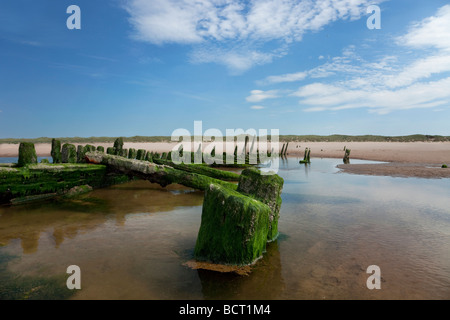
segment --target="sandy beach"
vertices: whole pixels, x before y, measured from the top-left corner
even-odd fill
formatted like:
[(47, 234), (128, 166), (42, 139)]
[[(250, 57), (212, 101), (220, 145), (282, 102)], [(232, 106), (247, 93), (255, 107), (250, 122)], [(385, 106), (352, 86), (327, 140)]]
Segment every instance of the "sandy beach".
[[(387, 162), (382, 164), (360, 164), (338, 165), (343, 172), (358, 174), (381, 175), (407, 177), (438, 178), (450, 178), (450, 169), (441, 168), (442, 164), (450, 165), (450, 142), (290, 142), (287, 151), (288, 156), (295, 156), (302, 157), (306, 147), (311, 148), (311, 158), (342, 158), (344, 154), (344, 147), (351, 150), (350, 159), (369, 160)], [(132, 148), (158, 152), (170, 152), (178, 143), (148, 143), (130, 143), (124, 142), (124, 148)], [(0, 157), (18, 157), (18, 144), (0, 144)], [(51, 144), (35, 144), (37, 156), (50, 156)], [(96, 146), (110, 147), (113, 143), (92, 143)], [(279, 142), (280, 150), (283, 143)]]

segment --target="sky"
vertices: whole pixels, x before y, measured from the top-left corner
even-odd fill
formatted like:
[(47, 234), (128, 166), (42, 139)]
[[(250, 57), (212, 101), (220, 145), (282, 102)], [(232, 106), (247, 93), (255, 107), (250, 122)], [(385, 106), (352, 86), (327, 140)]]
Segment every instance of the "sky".
[[(415, 134), (450, 135), (450, 2), (435, 0), (335, 0), (265, 0), (251, 1), (229, 0), (69, 0), (1, 0), (0, 5), (0, 138), (74, 137), (109, 136), (170, 136), (175, 129), (183, 128), (193, 132), (195, 121), (202, 121), (203, 131), (214, 127), (225, 133), (227, 129), (278, 129), (281, 135), (294, 134), (402, 135)], [(68, 29), (67, 20), (71, 21), (73, 12), (66, 13), (70, 4), (80, 7), (80, 29)], [(366, 11), (371, 4), (380, 7), (380, 29), (367, 28), (376, 11)]]

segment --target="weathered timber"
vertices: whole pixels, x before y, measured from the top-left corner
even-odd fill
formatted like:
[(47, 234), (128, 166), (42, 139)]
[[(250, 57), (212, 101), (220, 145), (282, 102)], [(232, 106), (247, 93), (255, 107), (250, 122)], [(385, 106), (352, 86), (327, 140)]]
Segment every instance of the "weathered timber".
[(124, 138), (120, 137), (116, 139), (114, 143), (115, 153), (117, 155), (121, 155), (122, 153), (123, 146), (124, 144), (123, 139)]
[(35, 147), (33, 143), (25, 142), (21, 142), (19, 146), (18, 166), (21, 167), (25, 166), (29, 164), (36, 164), (37, 162), (37, 155), (35, 149)]
[(161, 165), (166, 165), (182, 171), (190, 172), (200, 174), (217, 179), (228, 181), (239, 181), (240, 175), (233, 172), (216, 169), (203, 164), (176, 164), (170, 161), (161, 159), (155, 159), (154, 162)]
[(164, 187), (173, 183), (177, 183), (192, 188), (200, 190), (206, 190), (211, 183), (222, 185), (234, 190), (238, 187), (235, 184), (206, 176), (201, 174), (193, 173), (180, 170), (164, 165), (160, 165), (146, 161), (135, 160), (106, 154), (97, 152), (91, 152), (86, 154), (86, 158), (88, 162), (96, 164), (103, 164), (108, 166), (112, 170), (147, 180), (154, 183), (157, 183)]
[(261, 257), (266, 248), (268, 230), (269, 226), (269, 216), (271, 211), (269, 207), (263, 203), (259, 201), (235, 191), (221, 186), (212, 184), (206, 190), (203, 204), (201, 224), (198, 235), (194, 254), (196, 259), (202, 261), (209, 261), (215, 263), (238, 265), (246, 265), (251, 264)]
[(349, 164), (350, 162), (350, 151), (352, 150), (348, 149), (345, 149), (345, 154), (343, 160), (344, 164)]
[(136, 159), (139, 160), (145, 160), (145, 156), (146, 150), (142, 149), (138, 149), (136, 155)]
[(52, 139), (51, 148), (51, 154), (53, 161), (53, 163), (60, 163), (62, 162), (61, 151), (61, 142), (60, 140)]
[(76, 163), (77, 161), (77, 153), (75, 145), (66, 143), (62, 147), (62, 163)]
[(135, 159), (137, 155), (137, 153), (136, 149), (132, 148), (130, 148), (128, 152), (128, 159)]
[[(73, 164), (64, 163), (60, 164), (34, 164), (19, 168), (0, 168), (0, 204), (9, 203), (19, 203), (33, 201), (34, 198), (38, 199), (52, 196), (63, 195), (72, 188), (76, 186), (88, 185), (94, 188), (99, 188), (130, 181), (130, 178), (124, 174), (118, 174), (110, 172), (105, 165)], [(72, 161), (76, 158), (75, 148), (72, 144)]]
[(264, 203), (270, 207), (271, 211), (269, 218), (269, 225), (267, 239), (268, 241), (272, 241), (276, 239), (278, 235), (278, 225), (279, 213), (281, 205), (281, 194), (284, 183), (284, 179), (275, 174), (268, 175), (261, 172), (261, 171), (254, 168), (249, 168), (242, 171), (237, 190), (239, 192), (254, 198)]
[(310, 152), (311, 152), (309, 148), (305, 148), (304, 157), (304, 159), (299, 161), (299, 163), (304, 164), (309, 164), (310, 162)]

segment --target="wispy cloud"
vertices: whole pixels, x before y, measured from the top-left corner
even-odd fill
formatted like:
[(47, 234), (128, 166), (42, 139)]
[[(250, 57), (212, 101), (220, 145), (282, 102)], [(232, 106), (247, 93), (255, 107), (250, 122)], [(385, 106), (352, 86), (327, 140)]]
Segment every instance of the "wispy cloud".
[(450, 50), (450, 5), (445, 5), (439, 9), (436, 15), (427, 18), (411, 26), (410, 30), (406, 35), (402, 36), (397, 39), (400, 44), (415, 48), (427, 48), (432, 47), (448, 51)]
[(285, 54), (283, 51), (277, 50), (269, 52), (263, 52), (257, 49), (253, 49), (246, 46), (236, 46), (236, 45), (230, 48), (226, 48), (213, 46), (204, 46), (195, 48), (190, 55), (190, 61), (197, 64), (204, 63), (215, 63), (223, 65), (229, 68), (231, 74), (240, 74), (255, 66), (270, 63), (272, 62), (274, 58), (280, 57)]
[[(313, 69), (300, 71), (296, 73), (266, 77), (262, 82), (269, 84), (309, 80), (309, 84), (304, 85), (289, 95), (301, 98), (299, 102), (307, 112), (330, 110), (334, 111), (358, 108), (367, 108), (370, 112), (385, 114), (399, 110), (440, 107), (445, 108), (450, 106), (450, 48), (450, 5), (446, 5), (438, 10), (435, 16), (429, 17), (411, 26), (405, 35), (398, 38), (396, 52), (402, 52), (400, 56), (383, 56), (372, 62), (367, 61), (357, 54), (357, 47), (351, 46), (344, 48), (341, 56), (335, 57), (323, 64)], [(410, 52), (411, 47), (416, 50)]]
[(450, 93), (448, 89), (450, 86), (450, 77), (438, 81), (423, 83), (419, 83), (403, 88), (396, 90), (382, 89), (378, 90), (368, 89), (349, 89), (341, 86), (316, 83), (305, 86), (299, 89), (294, 95), (302, 98), (301, 104), (309, 106), (304, 111), (321, 111), (330, 110), (334, 111), (359, 108), (368, 108), (372, 112), (380, 114), (386, 114), (398, 110), (404, 110), (422, 108), (430, 108), (448, 105), (450, 98)]
[(265, 109), (265, 107), (263, 106), (258, 105), (254, 105), (254, 106), (249, 107), (254, 110), (258, 110)]
[(278, 97), (278, 92), (275, 90), (264, 91), (260, 90), (252, 90), (250, 93), (250, 97), (249, 95), (246, 99), (246, 101), (251, 102), (260, 102), (267, 99), (276, 98)]
[[(296, 41), (301, 41), (304, 34), (311, 31), (318, 31), (336, 20), (355, 20), (363, 16), (368, 5), (379, 3), (384, 0), (358, 0), (354, 1), (342, 0), (319, 0), (315, 1), (303, 0), (263, 0), (255, 1), (233, 0), (204, 0), (200, 1), (180, 0), (127, 0), (123, 6), (129, 15), (129, 20), (134, 29), (133, 38), (137, 40), (159, 45), (170, 43), (193, 45), (192, 61), (198, 63), (203, 61), (223, 64), (230, 68), (234, 73), (245, 71), (253, 66), (269, 63), (275, 58), (282, 56), (282, 52), (286, 52), (286, 45)], [(269, 49), (262, 50), (263, 45), (270, 42), (274, 45)], [(217, 55), (215, 51), (224, 49), (221, 55)], [(241, 47), (246, 44), (245, 50)]]
[(308, 72), (301, 71), (301, 72), (279, 75), (269, 76), (262, 81), (257, 82), (260, 84), (272, 84), (288, 82), (294, 82), (303, 80), (308, 76)]

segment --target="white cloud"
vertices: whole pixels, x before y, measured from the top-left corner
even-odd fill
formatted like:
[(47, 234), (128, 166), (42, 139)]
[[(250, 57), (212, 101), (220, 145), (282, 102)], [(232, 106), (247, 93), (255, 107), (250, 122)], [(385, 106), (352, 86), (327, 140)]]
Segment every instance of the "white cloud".
[(386, 76), (384, 77), (383, 81), (386, 85), (386, 86), (394, 88), (409, 85), (417, 81), (422, 79), (426, 79), (430, 77), (434, 74), (437, 74), (450, 71), (450, 55), (441, 55), (431, 56), (421, 59), (416, 60), (405, 68), (400, 73)]
[(307, 78), (325, 78), (340, 72), (366, 73), (367, 69), (367, 65), (361, 66), (356, 65), (356, 63), (361, 63), (362, 59), (355, 53), (355, 46), (348, 46), (342, 50), (342, 56), (332, 58), (331, 61), (325, 63), (313, 69), (299, 72), (279, 75), (274, 75), (266, 77), (264, 80), (258, 81), (258, 84), (273, 84), (280, 83), (301, 81)]
[[(198, 62), (214, 62), (224, 64), (234, 71), (244, 71), (253, 66), (271, 62), (273, 58), (283, 56), (275, 49), (271, 49), (267, 52), (263, 52), (260, 48), (266, 43), (276, 41), (279, 49), (294, 41), (300, 41), (305, 33), (309, 31), (316, 31), (337, 20), (356, 20), (365, 14), (365, 8), (371, 4), (379, 3), (384, 0), (319, 0), (315, 1), (305, 0), (256, 0), (252, 1), (238, 0), (125, 0), (124, 7), (129, 14), (129, 20), (134, 30), (133, 35), (134, 39), (160, 45), (171, 43), (197, 45), (204, 46), (200, 51), (194, 51), (192, 60)], [(219, 56), (212, 57), (217, 48), (222, 48), (216, 44), (225, 44), (230, 50), (226, 51), (223, 59)], [(243, 42), (248, 46), (247, 50), (241, 49)], [(245, 59), (247, 53), (251, 53), (253, 57)]]
[(228, 67), (232, 74), (239, 74), (255, 66), (270, 63), (275, 58), (286, 54), (278, 49), (272, 52), (265, 52), (254, 50), (244, 46), (225, 49), (212, 46), (207, 47), (200, 47), (193, 50), (190, 55), (190, 61), (193, 63), (216, 63), (224, 65)]
[[(450, 108), (450, 4), (439, 9), (435, 16), (427, 18), (411, 27), (406, 34), (398, 39), (396, 51), (400, 56), (385, 55), (372, 62), (368, 62), (357, 54), (354, 45), (343, 49), (341, 56), (332, 58), (327, 62), (315, 68), (298, 72), (307, 76), (301, 80), (321, 79), (321, 83), (317, 81), (300, 87), (296, 92), (289, 94), (300, 98), (299, 104), (303, 106), (305, 111), (314, 112), (327, 110), (332, 111), (359, 108), (367, 108), (371, 113), (386, 114), (394, 111), (421, 108)], [(288, 75), (268, 76), (266, 79), (286, 80), (290, 79)], [(416, 50), (411, 52), (411, 46)]]
[(266, 109), (265, 108), (264, 106), (257, 105), (253, 105), (255, 106), (251, 106), (250, 108), (256, 110)]
[(445, 5), (439, 9), (436, 15), (425, 19), (418, 23), (414, 24), (406, 35), (398, 38), (400, 44), (416, 48), (432, 47), (446, 50), (450, 50), (450, 5)]
[(255, 1), (233, 0), (203, 0), (199, 1), (183, 0), (128, 0), (124, 6), (130, 16), (129, 20), (135, 29), (135, 38), (157, 44), (168, 43), (196, 43), (211, 39), (220, 41), (228, 39), (261, 40), (287, 39), (292, 40), (300, 40), (304, 32), (311, 30), (318, 30), (330, 23), (339, 19), (357, 19), (363, 15), (367, 6), (382, 1), (356, 0), (319, 0), (315, 1), (301, 0), (261, 0)]
[(291, 82), (300, 81), (304, 79), (308, 76), (308, 72), (296, 72), (298, 73), (293, 73), (281, 75), (270, 76), (265, 79), (262, 83), (268, 83), (272, 84), (277, 83)]
[(365, 89), (357, 89), (353, 90), (346, 87), (335, 85), (329, 85), (318, 83), (310, 84), (299, 89), (294, 95), (302, 98), (301, 104), (309, 106), (304, 111), (323, 111), (328, 110), (335, 111), (347, 109), (362, 108), (368, 108), (373, 112), (381, 114), (386, 114), (396, 110), (403, 110), (421, 108), (431, 108), (441, 106), (448, 105), (450, 100), (450, 77), (437, 81), (425, 83), (417, 83), (408, 87), (396, 90), (384, 89), (377, 90)]
[(252, 90), (250, 93), (252, 94), (245, 99), (249, 102), (259, 102), (268, 99), (273, 98), (277, 98), (278, 96), (278, 92), (275, 90), (264, 91), (260, 90)]

